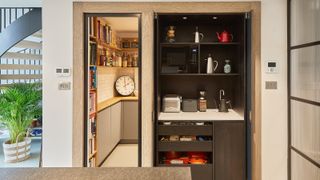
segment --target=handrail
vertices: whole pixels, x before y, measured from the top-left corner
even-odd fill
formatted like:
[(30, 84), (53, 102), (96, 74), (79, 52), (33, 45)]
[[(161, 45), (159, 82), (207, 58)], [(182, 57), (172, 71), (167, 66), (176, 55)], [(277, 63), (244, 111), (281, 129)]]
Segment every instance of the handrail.
[(19, 18), (33, 9), (34, 8), (22, 7), (0, 7), (0, 33), (8, 26), (13, 22)]
[(41, 8), (33, 8), (33, 9), (16, 20), (14, 21), (8, 26), (0, 33), (0, 57), (12, 47), (27, 37), (33, 34), (38, 31), (42, 28)]

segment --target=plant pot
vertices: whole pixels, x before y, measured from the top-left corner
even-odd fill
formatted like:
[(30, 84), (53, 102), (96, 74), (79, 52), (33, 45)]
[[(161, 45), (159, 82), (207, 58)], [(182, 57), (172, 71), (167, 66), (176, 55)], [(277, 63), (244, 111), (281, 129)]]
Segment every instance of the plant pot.
[(31, 139), (29, 138), (25, 138), (24, 141), (17, 143), (9, 144), (9, 141), (7, 141), (3, 143), (4, 157), (4, 161), (8, 163), (13, 163), (23, 161), (29, 158), (30, 157), (31, 145)]

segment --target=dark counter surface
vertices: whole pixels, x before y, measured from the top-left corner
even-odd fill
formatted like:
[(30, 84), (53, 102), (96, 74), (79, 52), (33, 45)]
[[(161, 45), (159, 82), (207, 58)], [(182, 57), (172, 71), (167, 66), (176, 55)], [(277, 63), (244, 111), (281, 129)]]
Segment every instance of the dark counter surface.
[(162, 168), (0, 168), (0, 180), (191, 180), (191, 172), (189, 167), (173, 167), (167, 168)]

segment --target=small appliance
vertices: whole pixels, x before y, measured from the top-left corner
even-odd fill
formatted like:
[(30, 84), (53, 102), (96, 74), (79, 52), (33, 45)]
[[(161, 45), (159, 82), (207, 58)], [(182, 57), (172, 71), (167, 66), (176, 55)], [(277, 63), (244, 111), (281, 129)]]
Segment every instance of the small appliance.
[(178, 95), (174, 94), (168, 94), (164, 96), (162, 102), (163, 112), (170, 113), (177, 113), (181, 111), (181, 103), (182, 97)]

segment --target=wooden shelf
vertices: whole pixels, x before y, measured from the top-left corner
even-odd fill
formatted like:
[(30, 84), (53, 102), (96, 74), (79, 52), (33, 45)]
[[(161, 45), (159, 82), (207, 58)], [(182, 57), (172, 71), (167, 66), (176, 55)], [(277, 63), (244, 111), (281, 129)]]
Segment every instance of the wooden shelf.
[(122, 48), (122, 51), (138, 51), (138, 48)]
[(159, 75), (164, 76), (240, 76), (240, 74), (238, 73), (214, 73), (210, 74), (202, 73), (162, 73)]
[(137, 101), (138, 99), (138, 97), (136, 96), (125, 96), (123, 97), (114, 97), (105, 101), (98, 103), (97, 107), (98, 111), (100, 111), (108, 107), (121, 101)]
[(98, 44), (98, 48), (102, 48), (100, 47), (110, 49), (121, 51), (123, 50), (121, 48), (110, 45), (104, 42), (99, 42)]
[(104, 68), (108, 69), (106, 68), (113, 69), (138, 69), (138, 67), (120, 67), (106, 66), (96, 66), (99, 68)]

